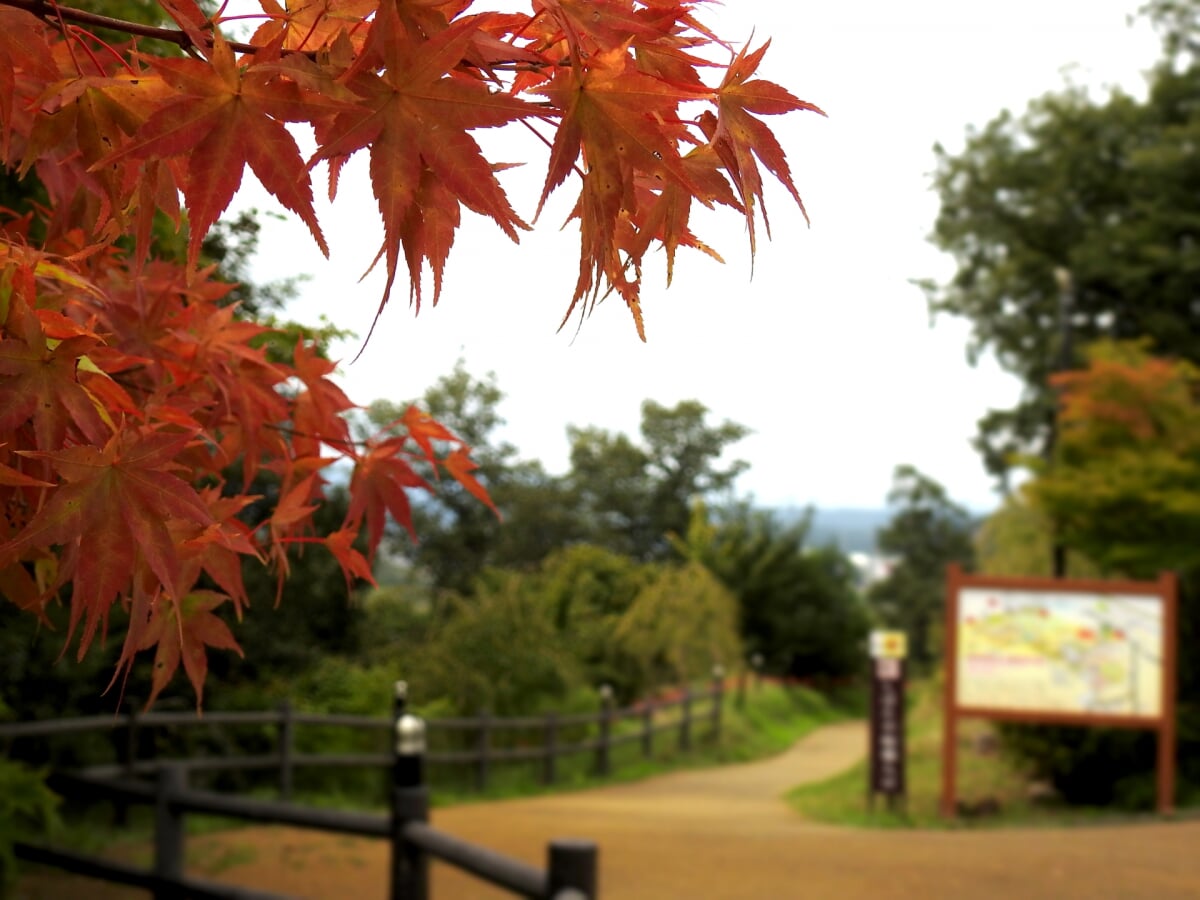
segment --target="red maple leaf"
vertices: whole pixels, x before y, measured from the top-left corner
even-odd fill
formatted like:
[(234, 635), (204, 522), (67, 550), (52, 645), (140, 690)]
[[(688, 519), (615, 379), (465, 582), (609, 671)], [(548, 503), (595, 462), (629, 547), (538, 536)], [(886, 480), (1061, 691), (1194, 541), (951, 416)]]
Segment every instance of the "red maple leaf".
[(418, 474), (401, 454), (405, 443), (404, 438), (391, 438), (375, 445), (358, 461), (350, 485), (351, 500), (346, 517), (347, 527), (356, 529), (365, 517), (368, 530), (368, 556), (373, 559), (375, 551), (381, 539), (388, 513), (416, 539), (407, 491), (414, 488), (432, 491), (430, 485)]
[[(160, 597), (150, 605), (149, 620), (134, 648), (127, 648), (126, 652), (145, 649), (157, 645), (153, 667), (152, 690), (146, 706), (150, 707), (177, 670), (181, 661), (196, 694), (198, 710), (202, 704), (204, 682), (207, 671), (206, 647), (231, 650), (242, 656), (242, 651), (225, 622), (211, 612), (228, 599), (225, 595), (207, 591), (193, 591), (174, 603)], [(122, 663), (127, 666), (132, 664), (132, 652), (127, 659), (122, 655)]]
[[(384, 240), (379, 255), (385, 259), (387, 276), (380, 313), (388, 301), (403, 247), (410, 271), (410, 295), (419, 307), (421, 296), (421, 263), (427, 259), (436, 277), (434, 303), (438, 298), (441, 276), (460, 205), (493, 219), (514, 242), (519, 229), (529, 229), (513, 210), (482, 151), (468, 131), (503, 125), (514, 120), (542, 114), (537, 108), (475, 79), (452, 76), (478, 32), (478, 24), (470, 19), (459, 20), (440, 33), (427, 38), (405, 29), (392, 3), (380, 6), (362, 54), (344, 81), (362, 100), (357, 107), (315, 124), (319, 147), (309, 165), (325, 159), (335, 163), (364, 147), (370, 147), (370, 178), (384, 226)], [(445, 227), (426, 228), (430, 216), (437, 215)], [(336, 190), (336, 173), (331, 183), (331, 194)]]
[(168, 593), (175, 594), (180, 580), (180, 559), (167, 524), (175, 518), (206, 526), (213, 521), (208, 508), (193, 488), (168, 470), (176, 466), (175, 459), (191, 441), (191, 435), (127, 429), (113, 436), (104, 447), (82, 446), (56, 451), (18, 451), (21, 456), (46, 459), (63, 480), (20, 534), (0, 546), (0, 569), (56, 545), (64, 547), (64, 560), (59, 577), (62, 584), (70, 577), (73, 583), (68, 642), (81, 619), (86, 619), (78, 653), (81, 659), (116, 595), (126, 593), (138, 572), (148, 571)]
[(377, 587), (369, 562), (353, 545), (358, 536), (357, 529), (343, 528), (325, 537), (323, 542), (337, 560), (342, 570), (346, 583), (347, 595), (352, 592), (354, 580), (364, 580)]
[(74, 427), (79, 435), (94, 443), (104, 443), (112, 434), (111, 421), (107, 423), (103, 405), (79, 382), (77, 371), (81, 358), (102, 344), (96, 336), (83, 334), (62, 340), (48, 338), (39, 317), (23, 301), (13, 298), (7, 322), (8, 337), (0, 341), (0, 434), (10, 433), (26, 421), (32, 419), (37, 446), (43, 450), (62, 446), (69, 428)]
[(410, 437), (420, 448), (426, 460), (432, 463), (436, 460), (437, 454), (433, 442), (440, 441), (462, 445), (463, 441), (438, 421), (415, 405), (410, 405), (399, 421), (391, 426), (402, 425)]
[(579, 276), (565, 319), (584, 301), (593, 303), (603, 282), (618, 290), (633, 315), (639, 336), (645, 340), (640, 303), (640, 273), (635, 270), (631, 279), (619, 235), (625, 217), (638, 215), (637, 180), (650, 178), (665, 186), (672, 179), (694, 194), (692, 176), (679, 157), (678, 142), (688, 137), (675, 109), (680, 100), (696, 98), (693, 91), (670, 85), (639, 71), (623, 46), (594, 54), (584, 62), (556, 72), (550, 85), (537, 90), (562, 110), (562, 118), (552, 149), (550, 162), (539, 205), (539, 213), (549, 195), (574, 171), (581, 155), (586, 168), (580, 198), (572, 214), (580, 219), (582, 247)]
[(247, 164), (267, 190), (304, 221), (325, 256), (329, 252), (315, 215), (310, 179), (296, 143), (283, 123), (341, 108), (340, 101), (305, 92), (293, 81), (283, 78), (270, 66), (239, 67), (228, 44), (215, 31), (210, 62), (190, 59), (155, 59), (154, 69), (174, 90), (174, 95), (145, 122), (134, 139), (92, 166), (94, 170), (123, 159), (136, 160), (186, 155), (187, 176), (183, 191), (190, 218), (189, 264), (195, 267), (204, 235), (232, 200)]
[(748, 53), (749, 44), (741, 50), (729, 67), (716, 93), (718, 110), (714, 126), (711, 114), (704, 114), (709, 123), (710, 139), (736, 188), (746, 215), (752, 254), (755, 250), (755, 208), (761, 206), (764, 225), (769, 237), (770, 229), (762, 191), (762, 180), (756, 158), (782, 183), (796, 201), (807, 221), (807, 213), (792, 178), (785, 154), (773, 133), (755, 114), (781, 114), (799, 109), (826, 114), (815, 105), (798, 99), (784, 88), (770, 81), (752, 78), (769, 46), (768, 41), (756, 50)]
[(467, 451), (463, 448), (458, 448), (446, 457), (444, 464), (447, 470), (467, 491), (490, 508), (499, 519), (500, 514), (486, 489), (471, 473), (478, 468), (478, 464), (471, 460)]

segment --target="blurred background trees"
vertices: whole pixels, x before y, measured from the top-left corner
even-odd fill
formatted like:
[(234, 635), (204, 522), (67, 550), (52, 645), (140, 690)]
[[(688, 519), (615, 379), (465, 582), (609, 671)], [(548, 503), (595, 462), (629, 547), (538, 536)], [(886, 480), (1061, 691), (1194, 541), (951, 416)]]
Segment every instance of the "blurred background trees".
[(889, 560), (889, 573), (870, 587), (866, 598), (882, 624), (907, 632), (909, 658), (916, 671), (927, 671), (942, 656), (943, 618), (946, 567), (954, 562), (967, 570), (974, 569), (973, 520), (967, 510), (952, 501), (941, 484), (909, 465), (896, 467), (888, 501), (894, 512), (893, 518), (877, 535), (879, 551)]
[[(1024, 481), (981, 526), (977, 544), (984, 573), (1034, 575), (1065, 569), (1067, 574), (1149, 579), (1168, 569), (1180, 576), (1178, 704), (1181, 795), (1200, 794), (1200, 674), (1195, 652), (1200, 632), (1200, 496), (1196, 367), (1200, 362), (1200, 308), (1195, 295), (1200, 269), (1200, 108), (1200, 5), (1194, 0), (1154, 0), (1142, 8), (1164, 35), (1163, 56), (1148, 74), (1144, 99), (1114, 90), (1100, 97), (1072, 85), (1036, 100), (1020, 115), (1004, 111), (982, 129), (969, 131), (961, 153), (938, 148), (934, 183), (942, 204), (931, 240), (956, 259), (956, 272), (946, 283), (924, 282), (931, 311), (965, 317), (972, 326), (971, 354), (994, 351), (1001, 364), (1024, 380), (1024, 394), (1015, 408), (988, 412), (980, 421), (977, 441), (985, 466), (1010, 488), (1018, 473)], [(1145, 733), (1014, 725), (1002, 729), (1007, 748), (1070, 801), (1143, 805), (1152, 797), (1153, 739)]]

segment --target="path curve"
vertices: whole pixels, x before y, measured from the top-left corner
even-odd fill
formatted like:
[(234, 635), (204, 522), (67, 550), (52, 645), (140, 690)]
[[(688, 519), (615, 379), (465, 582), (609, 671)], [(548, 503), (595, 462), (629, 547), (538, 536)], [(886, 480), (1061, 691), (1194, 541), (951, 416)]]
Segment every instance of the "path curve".
[[(800, 783), (825, 779), (860, 760), (867, 739), (861, 722), (821, 728), (778, 757), (759, 762), (669, 774), (634, 783), (535, 798), (474, 804), (433, 811), (433, 824), (456, 835), (542, 866), (548, 838), (588, 837), (601, 847), (600, 892), (604, 900), (758, 900), (762, 898), (872, 898), (1021, 898), (1027, 900), (1074, 898), (1149, 898), (1168, 900), (1200, 897), (1200, 822), (1050, 829), (929, 832), (845, 829), (805, 822), (783, 803), (781, 793)], [(275, 890), (314, 900), (373, 900), (386, 895), (388, 863), (386, 843), (287, 828), (249, 828), (188, 840), (198, 858), (230, 860), (218, 877), (222, 881)], [(433, 867), (433, 900), (487, 900), (511, 896), (437, 864)]]

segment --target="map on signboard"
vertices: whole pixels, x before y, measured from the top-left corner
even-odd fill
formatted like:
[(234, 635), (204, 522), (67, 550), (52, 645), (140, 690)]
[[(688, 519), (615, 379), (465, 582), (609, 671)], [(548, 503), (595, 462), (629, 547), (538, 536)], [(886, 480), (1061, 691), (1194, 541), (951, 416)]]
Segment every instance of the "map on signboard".
[(1159, 596), (1116, 595), (989, 588), (962, 588), (958, 600), (957, 673), (957, 702), (960, 707), (1036, 712), (1090, 714), (1114, 716), (1151, 717), (1161, 715), (1164, 630), (1163, 602)]

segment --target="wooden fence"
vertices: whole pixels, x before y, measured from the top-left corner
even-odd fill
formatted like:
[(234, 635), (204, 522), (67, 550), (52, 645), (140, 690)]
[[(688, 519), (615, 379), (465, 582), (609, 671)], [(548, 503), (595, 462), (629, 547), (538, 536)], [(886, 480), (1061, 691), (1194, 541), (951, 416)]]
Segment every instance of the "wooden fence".
[[(486, 790), (494, 765), (521, 762), (539, 765), (543, 783), (555, 783), (560, 759), (566, 755), (592, 754), (592, 769), (600, 777), (612, 773), (614, 748), (637, 742), (642, 756), (652, 756), (658, 736), (670, 731), (681, 751), (689, 750), (703, 727), (712, 741), (720, 737), (723, 682), (717, 677), (705, 691), (685, 687), (674, 697), (617, 709), (606, 695), (598, 712), (511, 718), (489, 716), (424, 721), (407, 713), (400, 682), (393, 718), (303, 713), (287, 704), (268, 712), (138, 713), (0, 725), (0, 742), (7, 743), (103, 731), (119, 736), (119, 761), (53, 774), (50, 786), (74, 801), (109, 800), (119, 811), (134, 803), (154, 807), (154, 865), (150, 871), (50, 847), (18, 842), (18, 858), (152, 891), (155, 899), (183, 897), (244, 899), (276, 896), (186, 877), (182, 871), (186, 813), (202, 813), (390, 839), (392, 846), (392, 900), (426, 900), (428, 859), (432, 856), (524, 897), (565, 899), (595, 897), (596, 847), (585, 841), (551, 841), (544, 871), (458, 839), (428, 826), (427, 766), (432, 763), (471, 766), (476, 787)], [(294, 772), (301, 767), (390, 767), (390, 815), (293, 806)], [(146, 729), (201, 726), (269, 726), (276, 732), (274, 753), (183, 758), (143, 758), (137, 753)], [(392, 736), (390, 753), (303, 754), (296, 749), (296, 730), (303, 725), (375, 731)], [(193, 773), (251, 769), (277, 771), (280, 801), (264, 801), (189, 788)], [(471, 734), (470, 749), (427, 752), (427, 732)], [(538, 735), (540, 740), (509, 746), (497, 736)]]
[[(87, 733), (107, 733), (116, 743), (115, 761), (78, 767), (90, 775), (135, 777), (154, 774), (167, 763), (189, 773), (232, 771), (275, 771), (281, 800), (292, 801), (297, 768), (384, 768), (392, 763), (391, 751), (382, 748), (394, 724), (386, 717), (305, 713), (285, 702), (276, 710), (248, 712), (141, 712), (0, 725), (0, 742), (10, 746), (32, 739), (46, 740)], [(599, 710), (583, 713), (500, 718), (484, 712), (472, 717), (431, 719), (426, 722), (431, 745), (437, 735), (456, 736), (459, 749), (431, 750), (424, 756), (428, 765), (468, 768), (473, 774), (472, 783), (477, 790), (487, 791), (497, 765), (521, 763), (538, 767), (542, 784), (553, 785), (559, 780), (561, 758), (590, 753), (593, 773), (602, 777), (612, 774), (614, 749), (627, 744), (638, 744), (640, 757), (652, 758), (664, 737), (682, 752), (690, 750), (698, 737), (714, 741), (719, 739), (724, 691), (721, 679), (715, 679), (703, 690), (683, 686), (671, 696), (619, 708), (604, 698)], [(155, 730), (266, 726), (274, 732), (274, 750), (266, 753), (204, 754), (181, 759), (140, 754), (147, 735)], [(297, 734), (301, 727), (334, 728), (379, 734), (381, 750), (371, 753), (305, 753), (297, 749)]]

